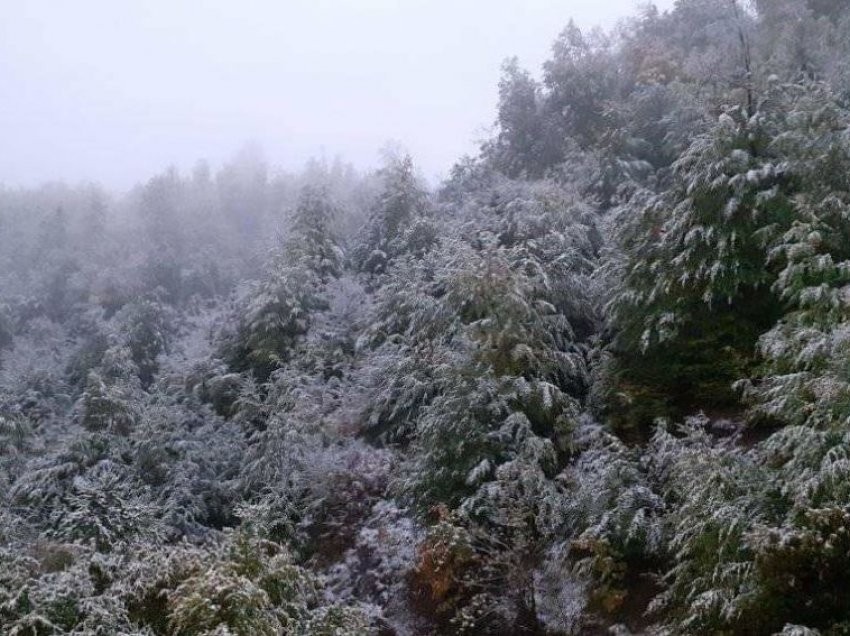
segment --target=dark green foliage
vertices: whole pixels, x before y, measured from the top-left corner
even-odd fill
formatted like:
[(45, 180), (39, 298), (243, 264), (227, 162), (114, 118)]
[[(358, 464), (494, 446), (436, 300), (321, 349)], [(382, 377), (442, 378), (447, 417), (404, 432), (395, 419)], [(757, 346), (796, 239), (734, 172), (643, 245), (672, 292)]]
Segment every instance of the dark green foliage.
[(11, 318), (7, 307), (0, 307), (0, 351), (10, 346), (13, 341), (13, 327)]
[(672, 188), (649, 199), (633, 222), (629, 222), (621, 240), (626, 254), (624, 290), (610, 307), (619, 330), (620, 372), (627, 395), (635, 385), (638, 393), (666, 393), (668, 404), (727, 406), (735, 402), (728, 388), (736, 377), (749, 377), (753, 372), (755, 344), (759, 335), (769, 329), (782, 315), (783, 300), (773, 287), (780, 275), (779, 259), (771, 257), (773, 246), (801, 215), (800, 200), (835, 188), (833, 163), (837, 161), (835, 139), (826, 154), (822, 149), (836, 131), (835, 115), (824, 112), (829, 96), (816, 86), (809, 87), (824, 101), (815, 101), (795, 87), (776, 87), (751, 119), (740, 113), (725, 114), (710, 134), (694, 143), (676, 165)]
[(172, 328), (167, 314), (168, 310), (155, 297), (132, 302), (123, 308), (118, 317), (121, 327), (123, 337), (131, 359), (136, 367), (139, 379), (143, 387), (149, 387), (158, 368), (158, 357), (167, 350), (169, 335)]
[(544, 83), (547, 89), (544, 116), (556, 123), (554, 129), (550, 128), (546, 133), (558, 139), (573, 139), (584, 149), (599, 143), (609, 126), (607, 115), (607, 103), (617, 99), (620, 80), (611, 56), (610, 45), (604, 41), (596, 41), (584, 35), (575, 23), (571, 22), (556, 39), (552, 47), (552, 57), (544, 65)]
[(373, 274), (378, 274), (384, 272), (390, 260), (404, 253), (421, 251), (423, 243), (418, 231), (411, 238), (413, 244), (409, 244), (407, 231), (427, 214), (428, 204), (428, 196), (416, 175), (412, 158), (408, 155), (388, 157), (385, 165), (379, 173), (382, 188), (371, 208), (368, 223), (364, 229), (354, 257), (356, 266), (362, 271)]
[(287, 261), (293, 266), (306, 268), (314, 272), (324, 283), (331, 277), (338, 277), (341, 273), (343, 254), (333, 238), (332, 224), (339, 213), (330, 200), (330, 196), (327, 190), (306, 185), (299, 194), (299, 202), (292, 219), (291, 235), (285, 247)]
[(108, 385), (98, 374), (91, 372), (88, 377), (79, 405), (80, 424), (87, 430), (92, 432), (107, 431), (123, 435), (128, 434), (134, 423), (134, 416), (130, 402), (133, 396), (127, 389), (117, 384)]
[(123, 196), (108, 197), (93, 185), (0, 190), (0, 634), (153, 636), (632, 633), (826, 636), (847, 633), (850, 622), (850, 172), (850, 19), (830, 0), (679, 0), (666, 12), (650, 6), (609, 34), (566, 26), (538, 77), (509, 59), (502, 68), (496, 128), (475, 157), (461, 159), (432, 198), (407, 155), (388, 156), (383, 169), (365, 176), (338, 162), (314, 161), (299, 175), (273, 169), (250, 147), (215, 173), (202, 161), (189, 177), (172, 168)]
[(69, 384), (77, 388), (82, 388), (87, 381), (90, 372), (100, 365), (109, 347), (108, 339), (104, 333), (98, 331), (84, 338), (78, 349), (72, 356), (65, 369)]
[(343, 254), (333, 238), (331, 227), (336, 211), (329, 199), (329, 194), (320, 188), (307, 187), (301, 191), (299, 202), (294, 214), (291, 235), (275, 255), (271, 268), (264, 281), (255, 286), (242, 301), (235, 324), (225, 336), (222, 350), (223, 356), (234, 371), (251, 371), (257, 379), (264, 381), (289, 358), (292, 350), (309, 328), (312, 312), (326, 308), (327, 304), (322, 295), (323, 286), (341, 274)]
[(222, 349), (223, 357), (234, 371), (250, 371), (261, 381), (268, 379), (272, 372), (287, 360), (299, 339), (306, 333), (310, 323), (310, 311), (321, 308), (325, 305), (315, 291), (318, 283), (311, 271), (293, 268), (281, 268), (272, 273), (265, 282), (257, 286), (243, 303), (234, 332), (226, 334)]
[(503, 64), (499, 87), (498, 136), (485, 147), (484, 151), (489, 161), (510, 178), (524, 177), (539, 178), (562, 158), (562, 150), (558, 137), (548, 134), (547, 120), (542, 111), (542, 99), (541, 88), (528, 72), (520, 68), (516, 58), (511, 58)]

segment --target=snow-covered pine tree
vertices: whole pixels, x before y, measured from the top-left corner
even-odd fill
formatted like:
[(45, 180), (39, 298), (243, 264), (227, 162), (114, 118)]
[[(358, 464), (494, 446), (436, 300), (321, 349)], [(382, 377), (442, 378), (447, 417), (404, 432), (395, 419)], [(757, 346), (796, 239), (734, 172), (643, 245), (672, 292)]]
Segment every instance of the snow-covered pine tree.
[(284, 246), (285, 260), (293, 267), (303, 267), (316, 273), (323, 282), (327, 282), (331, 277), (337, 277), (341, 274), (344, 255), (333, 234), (332, 225), (339, 212), (331, 200), (329, 191), (325, 187), (308, 185), (301, 189), (298, 204), (292, 216), (289, 236)]
[(838, 105), (826, 86), (808, 86), (800, 107), (793, 112), (797, 126), (777, 140), (791, 159), (795, 177), (804, 186), (793, 200), (794, 222), (775, 243), (770, 253), (771, 262), (782, 267), (773, 288), (786, 307), (785, 316), (759, 340), (759, 349), (765, 361), (761, 379), (740, 383), (752, 404), (751, 415), (784, 423), (805, 424), (827, 428), (845, 426), (850, 416), (850, 386), (844, 374), (850, 355), (850, 296), (850, 242), (846, 230), (850, 221), (850, 114)]
[(409, 154), (392, 154), (388, 153), (384, 167), (378, 173), (382, 186), (377, 198), (373, 203), (367, 225), (364, 229), (354, 255), (355, 265), (362, 271), (374, 274), (381, 273), (385, 270), (389, 261), (409, 250), (406, 239), (406, 233), (408, 229), (427, 215), (429, 202), (427, 193), (420, 183), (416, 173), (413, 161)]
[(783, 265), (771, 255), (773, 246), (801, 215), (797, 201), (821, 190), (830, 158), (821, 154), (826, 138), (836, 139), (835, 119), (823, 116), (822, 100), (835, 103), (817, 84), (774, 84), (751, 117), (739, 107), (724, 113), (710, 132), (696, 140), (675, 164), (672, 186), (658, 194), (636, 198), (631, 210), (624, 211), (619, 241), (626, 256), (621, 290), (608, 307), (618, 334), (615, 347), (620, 359), (623, 391), (625, 395), (661, 398), (659, 408), (699, 403), (705, 406), (724, 406), (736, 401), (730, 383), (754, 373), (754, 345), (760, 334), (770, 328), (783, 313), (783, 303), (773, 286)]

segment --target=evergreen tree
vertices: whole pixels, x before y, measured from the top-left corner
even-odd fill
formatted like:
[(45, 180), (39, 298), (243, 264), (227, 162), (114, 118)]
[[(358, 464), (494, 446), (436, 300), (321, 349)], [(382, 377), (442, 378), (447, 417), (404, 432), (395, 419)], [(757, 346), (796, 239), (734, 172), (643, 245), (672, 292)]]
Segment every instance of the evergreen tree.
[(751, 118), (742, 109), (725, 113), (711, 132), (694, 142), (674, 166), (674, 180), (668, 190), (641, 200), (640, 213), (624, 224), (621, 241), (626, 257), (623, 288), (610, 307), (614, 321), (619, 328), (618, 343), (627, 383), (637, 380), (652, 396), (653, 387), (665, 386), (668, 397), (722, 405), (734, 399), (728, 387), (737, 378), (751, 374), (755, 340), (781, 316), (783, 303), (773, 288), (779, 274), (779, 264), (770, 257), (772, 246), (800, 215), (794, 201), (817, 189), (831, 158), (822, 152), (836, 134), (836, 120), (823, 112), (820, 101), (808, 98), (807, 91), (818, 92), (822, 100), (832, 100), (815, 86), (776, 85)]
[(329, 194), (325, 188), (306, 186), (300, 192), (298, 205), (293, 215), (290, 236), (284, 246), (287, 261), (294, 267), (304, 267), (316, 273), (323, 282), (327, 282), (331, 277), (337, 277), (342, 273), (343, 254), (333, 237), (332, 224), (339, 212), (330, 201)]
[(510, 58), (503, 63), (502, 74), (499, 84), (498, 135), (483, 147), (483, 153), (502, 173), (511, 178), (523, 177), (538, 178), (548, 169), (557, 164), (561, 157), (561, 140), (547, 128), (548, 121), (542, 111), (542, 89), (528, 72), (520, 68), (517, 58)]
[(386, 164), (378, 173), (383, 187), (372, 207), (369, 220), (355, 257), (358, 267), (362, 270), (371, 273), (379, 273), (385, 270), (390, 260), (408, 251), (406, 232), (416, 222), (427, 214), (428, 198), (415, 173), (413, 161), (410, 155), (388, 156)]

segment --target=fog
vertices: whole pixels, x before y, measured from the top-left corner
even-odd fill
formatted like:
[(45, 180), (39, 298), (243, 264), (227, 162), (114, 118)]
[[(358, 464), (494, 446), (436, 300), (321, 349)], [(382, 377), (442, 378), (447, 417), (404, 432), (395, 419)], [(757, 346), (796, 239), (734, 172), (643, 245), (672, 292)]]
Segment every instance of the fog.
[[(72, 2), (4, 0), (0, 34), (0, 82), (4, 93), (0, 108), (0, 183), (29, 186), (50, 179), (92, 179), (121, 190), (169, 165), (186, 168), (202, 157), (217, 165), (247, 141), (260, 142), (272, 164), (296, 169), (309, 157), (338, 155), (364, 169), (377, 164), (379, 148), (388, 140), (398, 141), (415, 156), (424, 175), (434, 181), (462, 154), (472, 152), (492, 122), (501, 60), (517, 54), (522, 65), (536, 71), (549, 53), (551, 42), (571, 17), (583, 28), (609, 27), (636, 10), (638, 0), (432, 0), (284, 0), (211, 1), (157, 0), (130, 3), (98, 0)], [(660, 0), (659, 8), (672, 6), (672, 0)]]
[(677, 0), (660, 12), (628, 0), (310, 1), (0, 0), (0, 407), (0, 636), (536, 636), (690, 634), (833, 636), (850, 633), (850, 211), (850, 17), (847, 0)]

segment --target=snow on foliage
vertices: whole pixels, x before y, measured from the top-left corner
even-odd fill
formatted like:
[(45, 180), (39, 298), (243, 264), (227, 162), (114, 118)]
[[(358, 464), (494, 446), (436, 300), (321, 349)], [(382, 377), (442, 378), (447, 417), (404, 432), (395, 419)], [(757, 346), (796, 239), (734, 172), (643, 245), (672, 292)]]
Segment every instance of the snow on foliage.
[(647, 7), (611, 34), (565, 27), (538, 79), (512, 59), (503, 66), (495, 127), (477, 155), (461, 159), (432, 193), (407, 154), (388, 152), (382, 168), (367, 176), (344, 164), (314, 161), (300, 174), (277, 172), (249, 148), (215, 172), (203, 162), (189, 176), (170, 169), (119, 197), (92, 185), (0, 190), (0, 633), (153, 636), (517, 634), (844, 634), (850, 629), (850, 382), (850, 240), (850, 74), (847, 62), (850, 22), (838, 0), (680, 0), (667, 12)]

